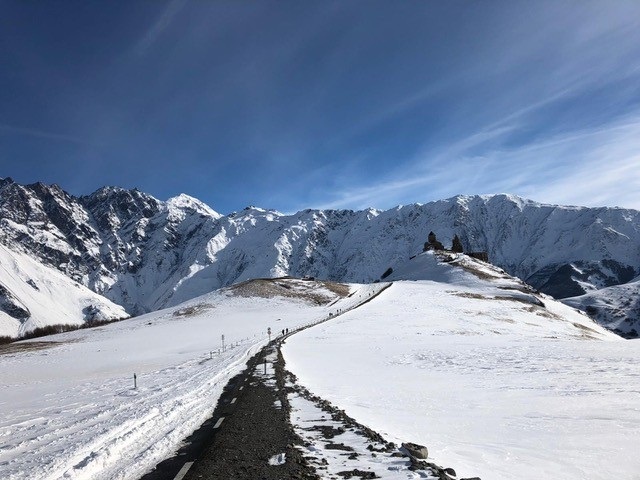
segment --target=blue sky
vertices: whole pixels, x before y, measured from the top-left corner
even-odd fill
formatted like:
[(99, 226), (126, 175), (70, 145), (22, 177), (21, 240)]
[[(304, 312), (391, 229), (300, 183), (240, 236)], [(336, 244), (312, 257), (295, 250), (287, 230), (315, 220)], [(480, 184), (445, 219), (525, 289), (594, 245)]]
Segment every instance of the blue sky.
[(34, 2), (0, 1), (0, 177), (10, 176), (20, 183), (55, 182), (74, 195), (87, 194), (104, 185), (136, 187), (163, 200), (183, 192), (198, 198), (223, 214), (251, 205), (291, 212), (305, 208), (389, 208), (398, 204), (423, 203), (460, 194), (512, 193), (547, 203), (640, 208), (640, 1), (374, 1), (215, 1), (211, 0)]

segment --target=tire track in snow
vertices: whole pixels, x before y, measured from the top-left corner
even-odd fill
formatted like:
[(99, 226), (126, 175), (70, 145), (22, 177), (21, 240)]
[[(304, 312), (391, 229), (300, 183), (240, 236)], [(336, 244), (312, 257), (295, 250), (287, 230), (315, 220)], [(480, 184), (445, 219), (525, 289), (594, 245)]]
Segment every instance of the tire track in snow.
[[(122, 381), (117, 379), (102, 385), (98, 394), (91, 392), (92, 404), (84, 408), (84, 415), (70, 417), (67, 409), (59, 407), (41, 413), (40, 420), (36, 425), (25, 420), (23, 429), (12, 425), (9, 437), (13, 440), (0, 450), (0, 464), (8, 479), (34, 479), (85, 478), (131, 478), (131, 473), (116, 475), (114, 467), (120, 461), (110, 453), (119, 450), (119, 454), (134, 455), (139, 460), (155, 455), (164, 447), (168, 448), (189, 434), (190, 421), (185, 426), (180, 420), (187, 410), (206, 411), (208, 398), (215, 397), (233, 371), (243, 364), (247, 353), (257, 349), (255, 344), (246, 349), (234, 351), (231, 356), (218, 358), (202, 369), (201, 359), (190, 360), (176, 367), (171, 367), (145, 375), (140, 380), (152, 379), (154, 384), (135, 391), (121, 389)], [(69, 397), (83, 398), (94, 385), (89, 383), (68, 392)], [(193, 368), (187, 377), (176, 377), (175, 371)], [(121, 397), (120, 401), (114, 405), (114, 397)], [(96, 474), (87, 475), (89, 469)], [(30, 452), (27, 460), (24, 452)], [(82, 440), (91, 437), (88, 443)], [(120, 443), (124, 448), (116, 447)]]

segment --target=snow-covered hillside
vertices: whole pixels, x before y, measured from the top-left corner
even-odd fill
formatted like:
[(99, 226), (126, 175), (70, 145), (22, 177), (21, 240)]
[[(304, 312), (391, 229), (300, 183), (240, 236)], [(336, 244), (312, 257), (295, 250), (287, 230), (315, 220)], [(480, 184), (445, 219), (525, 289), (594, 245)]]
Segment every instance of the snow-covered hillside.
[(580, 296), (564, 299), (564, 303), (584, 311), (602, 325), (626, 337), (637, 338), (640, 334), (640, 298), (640, 276), (628, 283), (605, 288)]
[(640, 470), (636, 447), (640, 442), (640, 413), (637, 407), (637, 394), (640, 389), (638, 342), (622, 340), (566, 305), (540, 295), (496, 269), (463, 257), (439, 258), (428, 252), (397, 268), (399, 278), (409, 277), (416, 281), (398, 281), (371, 302), (332, 321), (304, 331), (288, 339), (282, 351), (288, 366), (300, 383), (392, 441), (411, 441), (428, 446), (432, 462), (453, 466), (459, 476), (496, 480), (558, 478), (565, 480), (635, 478)]
[(24, 254), (12, 251), (0, 244), (0, 335), (14, 338), (39, 328), (52, 325), (71, 326), (78, 326), (93, 322), (99, 322), (125, 318), (128, 316), (122, 307), (93, 292), (86, 287), (72, 280), (57, 270), (46, 266)]
[[(380, 287), (335, 285), (285, 279), (272, 281), (253, 281), (203, 296), (179, 306), (96, 328), (49, 336), (39, 341), (26, 341), (0, 346), (0, 477), (4, 480), (40, 480), (77, 479), (108, 480), (138, 478), (179, 447), (180, 442), (209, 418), (228, 379), (243, 369), (250, 355), (267, 342), (267, 327), (274, 333), (324, 319), (339, 308), (348, 309), (359, 301), (356, 290), (368, 294)], [(137, 376), (137, 389), (132, 388), (134, 372)], [(223, 334), (226, 348), (221, 351)]]
[[(177, 448), (180, 442), (209, 417), (227, 380), (241, 370), (249, 355), (266, 342), (268, 326), (275, 332), (328, 319), (325, 323), (288, 338), (284, 351), (288, 366), (312, 392), (327, 397), (357, 420), (382, 431), (390, 440), (415, 441), (428, 445), (434, 459), (484, 478), (535, 478), (554, 476), (570, 480), (580, 478), (629, 478), (640, 466), (634, 449), (640, 439), (640, 420), (635, 402), (639, 387), (637, 342), (624, 341), (571, 308), (539, 294), (497, 268), (463, 256), (426, 253), (397, 266), (394, 275), (425, 280), (397, 281), (392, 284), (344, 285), (292, 279), (262, 279), (243, 282), (171, 308), (89, 330), (80, 330), (0, 347), (0, 445), (0, 477), (8, 479), (136, 479)], [(228, 348), (220, 352), (222, 334)], [(133, 388), (132, 374), (137, 373), (137, 389)]]
[[(140, 191), (106, 187), (86, 197), (75, 198), (57, 187), (39, 184), (23, 186), (8, 179), (0, 180), (0, 242), (12, 250), (23, 252), (77, 281), (123, 307), (132, 315), (170, 306), (221, 287), (252, 278), (287, 275), (366, 283), (378, 279), (387, 269), (422, 251), (429, 232), (434, 231), (447, 248), (457, 233), (467, 251), (487, 251), (490, 261), (556, 298), (569, 297), (628, 282), (640, 274), (640, 212), (618, 208), (592, 208), (545, 205), (508, 195), (480, 196), (460, 196), (431, 203), (403, 206), (386, 211), (306, 210), (290, 215), (254, 207), (222, 216), (197, 200), (183, 194), (164, 203)], [(637, 317), (632, 320), (637, 330)]]

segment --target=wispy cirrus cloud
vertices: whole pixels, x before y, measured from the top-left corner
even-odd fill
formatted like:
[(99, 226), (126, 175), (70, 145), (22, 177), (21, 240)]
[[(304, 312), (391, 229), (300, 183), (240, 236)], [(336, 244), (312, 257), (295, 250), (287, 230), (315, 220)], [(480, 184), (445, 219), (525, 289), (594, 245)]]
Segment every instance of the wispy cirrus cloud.
[(387, 177), (374, 184), (339, 191), (333, 198), (321, 204), (319, 208), (364, 208), (368, 207), (387, 208), (395, 205), (446, 198), (459, 194), (512, 193), (547, 203), (593, 206), (615, 205), (640, 210), (640, 116), (633, 116), (617, 122), (576, 132), (570, 132), (511, 148), (487, 148), (476, 154), (478, 148), (509, 135), (512, 129), (501, 128), (461, 140), (448, 151), (433, 152), (421, 167), (419, 162), (402, 174)]
[(43, 131), (37, 129), (20, 127), (0, 123), (0, 132), (3, 132), (11, 134), (24, 135), (39, 138), (82, 145), (94, 145), (90, 142), (70, 135)]
[[(332, 208), (390, 207), (396, 204), (428, 201), (463, 193), (513, 193), (545, 202), (596, 206), (611, 205), (640, 208), (640, 127), (640, 99), (636, 86), (640, 80), (638, 19), (624, 9), (603, 9), (601, 4), (591, 3), (578, 15), (559, 22), (557, 10), (533, 12), (529, 27), (538, 31), (522, 32), (515, 38), (500, 38), (467, 62), (464, 71), (456, 68), (453, 74), (398, 97), (343, 134), (357, 133), (384, 122), (405, 123), (412, 115), (411, 111), (445, 96), (452, 112), (443, 111), (448, 124), (438, 136), (425, 142), (412, 157), (371, 158), (369, 164), (396, 165), (369, 178), (369, 183), (359, 180), (351, 185), (335, 185), (333, 192), (320, 199), (320, 206)], [(497, 48), (501, 52), (498, 62), (487, 59)], [(459, 92), (464, 100), (458, 101), (454, 92)]]
[[(28, 152), (30, 158), (54, 158), (60, 167), (72, 162), (64, 143), (84, 143), (84, 139), (108, 139), (109, 145), (91, 157), (91, 167), (76, 184), (99, 182), (108, 174), (111, 183), (137, 184), (162, 198), (183, 190), (227, 212), (251, 203), (286, 211), (307, 207), (362, 208), (430, 201), (460, 193), (513, 193), (546, 202), (636, 206), (637, 176), (631, 167), (637, 160), (636, 125), (640, 112), (640, 5), (636, 2), (605, 4), (600, 0), (584, 0), (579, 7), (558, 1), (477, 3), (461, 6), (455, 2), (422, 2), (394, 5), (381, 1), (327, 1), (313, 4), (285, 0), (279, 9), (270, 2), (195, 2), (167, 0), (131, 8), (112, 9), (99, 4), (85, 12), (69, 8), (69, 25), (82, 25), (99, 17), (114, 36), (96, 35), (90, 45), (52, 16), (49, 27), (68, 43), (48, 42), (48, 31), (36, 23), (20, 24), (29, 14), (4, 15), (22, 31), (26, 28), (39, 42), (32, 46), (33, 83), (21, 77), (19, 68), (5, 78), (2, 91), (10, 92), (6, 118), (39, 118), (42, 131), (8, 125), (0, 128), (9, 152)], [(81, 177), (78, 168), (56, 168), (62, 175)], [(20, 136), (42, 137), (58, 143), (26, 142)], [(35, 170), (19, 163), (14, 170)], [(78, 149), (76, 162), (87, 153)], [(50, 82), (60, 72), (61, 82)], [(19, 67), (25, 56), (14, 59)]]
[(156, 22), (145, 33), (135, 46), (134, 50), (137, 55), (143, 55), (157, 40), (162, 34), (171, 24), (175, 17), (184, 7), (188, 0), (171, 0), (166, 7)]

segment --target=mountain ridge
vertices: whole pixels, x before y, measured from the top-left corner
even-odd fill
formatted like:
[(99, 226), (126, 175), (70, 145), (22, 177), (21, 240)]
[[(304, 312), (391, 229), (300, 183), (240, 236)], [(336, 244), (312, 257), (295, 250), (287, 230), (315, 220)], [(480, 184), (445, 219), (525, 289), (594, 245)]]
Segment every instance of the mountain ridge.
[[(89, 195), (74, 197), (56, 185), (35, 184), (21, 185), (5, 178), (0, 181), (0, 242), (9, 248), (27, 254), (123, 307), (134, 315), (177, 304), (220, 287), (253, 278), (290, 275), (353, 282), (370, 282), (380, 278), (383, 272), (422, 251), (428, 232), (434, 231), (447, 248), (457, 233), (466, 251), (486, 251), (491, 262), (556, 298), (576, 297), (629, 282), (640, 274), (640, 211), (615, 207), (594, 208), (545, 204), (508, 194), (488, 195), (461, 195), (429, 203), (399, 206), (386, 210), (302, 210), (291, 215), (252, 206), (223, 216), (199, 200), (184, 194), (162, 201), (136, 189), (104, 187)], [(637, 326), (637, 317), (623, 325), (629, 332)]]

